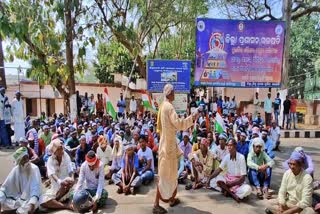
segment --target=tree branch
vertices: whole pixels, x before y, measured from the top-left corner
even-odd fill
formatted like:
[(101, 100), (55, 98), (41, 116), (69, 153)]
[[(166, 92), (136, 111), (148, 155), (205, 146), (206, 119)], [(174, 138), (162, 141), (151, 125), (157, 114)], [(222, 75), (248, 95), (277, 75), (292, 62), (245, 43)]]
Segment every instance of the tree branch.
[(297, 20), (303, 16), (309, 14), (316, 12), (320, 12), (320, 6), (312, 6), (310, 7), (309, 7), (305, 9), (300, 12), (296, 13), (291, 16), (291, 20), (295, 21), (296, 20)]

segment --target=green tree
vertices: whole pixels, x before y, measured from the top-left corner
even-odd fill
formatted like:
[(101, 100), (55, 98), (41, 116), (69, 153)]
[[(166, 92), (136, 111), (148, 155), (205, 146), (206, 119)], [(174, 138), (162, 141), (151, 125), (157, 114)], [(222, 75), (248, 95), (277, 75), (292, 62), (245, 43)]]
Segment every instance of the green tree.
[[(74, 73), (83, 71), (87, 67), (83, 59), (86, 54), (85, 48), (89, 43), (94, 44), (94, 39), (84, 36), (84, 30), (89, 24), (82, 25), (80, 21), (85, 13), (92, 9), (87, 7), (84, 8), (81, 0), (40, 1), (18, 0), (12, 0), (0, 5), (0, 34), (11, 42), (7, 50), (9, 60), (13, 60), (15, 57), (24, 60), (29, 61), (31, 65), (31, 69), (27, 71), (27, 75), (43, 84), (49, 84), (56, 88), (66, 100), (68, 105), (68, 98), (75, 93)], [(77, 47), (74, 47), (74, 41), (77, 41)], [(78, 50), (76, 54), (73, 53), (74, 48)]]
[(99, 16), (103, 25), (99, 25), (99, 28), (108, 30), (115, 38), (119, 42), (127, 49), (133, 59), (137, 58), (137, 63), (140, 75), (146, 77), (145, 57), (144, 51), (153, 58), (157, 55), (159, 44), (165, 33), (176, 30), (180, 25), (184, 25), (184, 23), (193, 23), (188, 27), (194, 25), (194, 21), (197, 16), (205, 14), (208, 12), (208, 1), (204, 0), (200, 0), (196, 1), (192, 0), (137, 0), (111, 1), (105, 1), (95, 0), (96, 3), (99, 9)]
[[(100, 43), (98, 47), (97, 56), (96, 54), (96, 59), (93, 63), (94, 72), (97, 78), (99, 79), (100, 83), (112, 83), (114, 80), (113, 73), (121, 73), (127, 76), (129, 76), (133, 65), (133, 61), (131, 56), (126, 48), (121, 44), (113, 39), (107, 43)], [(140, 77), (137, 69), (136, 66), (132, 76), (135, 77)]]
[(315, 62), (320, 56), (320, 15), (315, 15), (313, 16), (307, 16), (303, 17), (292, 24), (291, 30), (290, 53), (290, 66), (291, 68), (289, 80), (292, 86), (289, 92), (296, 94), (303, 94), (304, 88), (304, 83), (307, 75), (314, 77), (316, 73), (316, 69)]

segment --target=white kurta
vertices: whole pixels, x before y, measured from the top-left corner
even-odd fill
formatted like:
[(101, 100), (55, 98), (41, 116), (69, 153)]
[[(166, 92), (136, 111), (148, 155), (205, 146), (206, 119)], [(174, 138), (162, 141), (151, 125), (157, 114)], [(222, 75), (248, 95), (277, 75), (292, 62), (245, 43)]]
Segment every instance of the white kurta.
[(19, 213), (26, 213), (26, 211), (31, 204), (34, 204), (36, 208), (39, 206), (39, 200), (41, 192), (41, 177), (39, 169), (36, 165), (30, 163), (30, 171), (21, 168), (21, 166), (15, 166), (11, 171), (5, 181), (2, 185), (0, 189), (0, 202), (2, 206), (2, 209), (7, 210), (13, 210), (17, 209)]
[(12, 114), (14, 122), (14, 131), (15, 141), (18, 142), (21, 137), (25, 137), (25, 131), (24, 114), (23, 103), (21, 98), (19, 102), (16, 98), (14, 99), (13, 100), (11, 106), (12, 106), (11, 111), (12, 109)]
[[(60, 180), (64, 180), (66, 178), (70, 176), (68, 175), (74, 171), (74, 169), (73, 165), (69, 156), (65, 151), (60, 166), (58, 164), (57, 160), (51, 156), (49, 158), (47, 164), (47, 174), (50, 179), (51, 183), (51, 184), (50, 188), (46, 190), (42, 196), (41, 195), (40, 204), (41, 204), (45, 203), (56, 198), (56, 195), (59, 189), (60, 189), (60, 185), (52, 178), (52, 175), (56, 175)], [(68, 195), (69, 196), (68, 192), (67, 194), (59, 200), (62, 202), (67, 199)]]
[(182, 151), (178, 147), (176, 140), (176, 131), (186, 130), (193, 125), (192, 115), (184, 119), (179, 119), (179, 118), (172, 104), (164, 100), (160, 108), (158, 125), (160, 126), (160, 130), (159, 157), (159, 167), (158, 171), (159, 175), (159, 181), (158, 185), (159, 189), (162, 199), (166, 200), (171, 198), (174, 192), (177, 187), (178, 182), (177, 181), (178, 159), (179, 156), (182, 155)]

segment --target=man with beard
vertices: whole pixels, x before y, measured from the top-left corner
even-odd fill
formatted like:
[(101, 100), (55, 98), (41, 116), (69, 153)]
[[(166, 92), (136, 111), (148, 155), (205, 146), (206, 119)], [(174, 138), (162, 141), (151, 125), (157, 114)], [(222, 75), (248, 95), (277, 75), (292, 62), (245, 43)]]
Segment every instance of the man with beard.
[(30, 163), (27, 149), (24, 147), (19, 147), (13, 155), (16, 165), (11, 171), (5, 181), (2, 185), (0, 189), (0, 212), (3, 211), (13, 211), (17, 210), (16, 213), (29, 213), (33, 214), (39, 205), (39, 199), (41, 192), (41, 177), (40, 172), (37, 166), (31, 163)]

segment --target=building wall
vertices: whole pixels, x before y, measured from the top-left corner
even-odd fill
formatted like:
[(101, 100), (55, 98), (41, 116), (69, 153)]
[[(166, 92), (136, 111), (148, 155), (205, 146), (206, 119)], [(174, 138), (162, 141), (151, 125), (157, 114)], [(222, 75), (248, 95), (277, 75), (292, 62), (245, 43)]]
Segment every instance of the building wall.
[[(25, 113), (30, 115), (30, 112), (26, 112), (26, 98), (32, 99), (36, 104), (36, 114), (39, 115), (43, 111), (47, 113), (47, 99), (55, 99), (54, 105), (54, 109), (56, 113), (66, 113), (64, 110), (64, 101), (60, 94), (56, 91), (54, 91), (52, 87), (48, 85), (43, 86), (40, 90), (38, 84), (30, 83), (25, 84), (21, 83), (20, 86), (20, 90), (23, 96)], [(89, 97), (93, 93), (96, 101), (97, 97), (97, 94), (104, 94), (104, 88), (107, 87), (108, 89), (109, 97), (114, 107), (116, 108), (116, 104), (120, 96), (120, 93), (124, 91), (122, 87), (118, 86), (107, 86), (103, 84), (76, 84), (76, 90), (78, 90), (80, 95), (84, 96), (85, 92), (87, 92)], [(15, 92), (19, 90), (19, 85), (8, 85), (8, 90), (7, 88), (6, 94), (11, 102), (15, 96)], [(131, 97), (131, 91), (129, 90), (127, 94), (127, 98)], [(40, 107), (40, 94), (41, 96), (41, 110)]]

